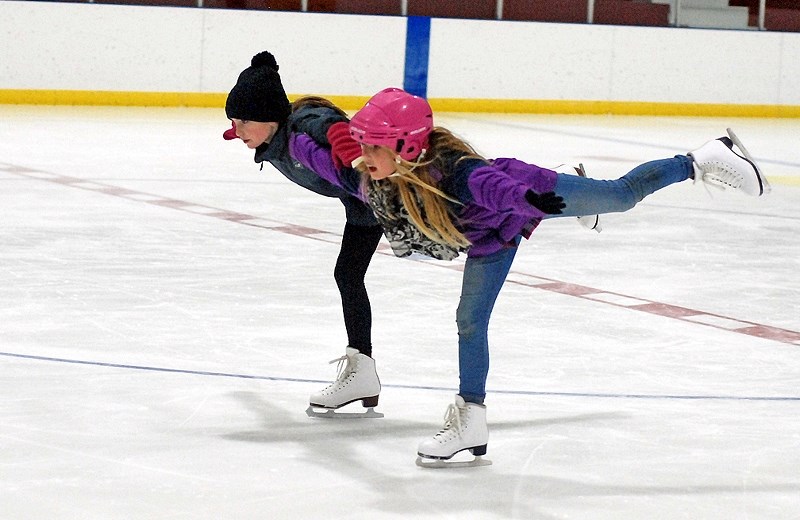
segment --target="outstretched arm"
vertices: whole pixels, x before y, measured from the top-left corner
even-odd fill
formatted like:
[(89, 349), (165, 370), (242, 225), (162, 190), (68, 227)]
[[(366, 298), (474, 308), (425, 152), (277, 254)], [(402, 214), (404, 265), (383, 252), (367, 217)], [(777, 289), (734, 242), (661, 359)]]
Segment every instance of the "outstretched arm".
[(330, 148), (334, 164), (337, 169), (343, 167), (351, 167), (353, 161), (361, 156), (361, 149), (359, 144), (350, 137), (348, 120), (342, 115), (329, 107), (302, 107), (289, 117), (289, 129), (291, 133), (306, 134), (324, 148)]
[(330, 149), (323, 147), (307, 134), (290, 134), (289, 145), (290, 154), (304, 166), (332, 184), (340, 187), (349, 193), (363, 200), (360, 190), (360, 174), (352, 168), (337, 168), (332, 157)]
[(525, 215), (534, 218), (540, 218), (550, 214), (560, 214), (565, 206), (562, 198), (553, 193), (556, 173), (521, 161), (505, 159), (498, 159), (493, 163), (476, 168), (470, 173), (467, 185), (475, 203), (500, 213), (512, 213)]

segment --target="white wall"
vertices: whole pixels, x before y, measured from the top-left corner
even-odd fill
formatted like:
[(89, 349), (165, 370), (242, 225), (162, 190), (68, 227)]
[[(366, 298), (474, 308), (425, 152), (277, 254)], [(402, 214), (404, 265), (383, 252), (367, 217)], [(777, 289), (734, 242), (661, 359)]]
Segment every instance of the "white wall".
[(434, 19), (432, 26), (429, 95), (433, 97), (633, 101), (800, 105), (800, 34), (621, 26), (469, 21)]
[[(254, 54), (267, 48), (277, 56), (286, 90), (291, 95), (311, 93), (333, 96), (367, 96), (386, 86), (402, 86), (406, 31), (405, 18), (348, 15), (35, 2), (0, 1), (0, 90), (88, 90), (140, 92), (226, 93)], [(432, 20), (428, 94), (432, 98), (662, 102), (800, 106), (800, 33), (713, 30), (436, 19)]]
[(376, 17), (277, 12), (36, 2), (1, 1), (0, 9), (0, 89), (46, 89), (169, 92), (228, 92), (253, 55), (266, 48), (277, 56), (286, 92), (353, 95), (367, 95), (387, 84), (402, 85), (404, 60), (405, 20), (398, 17)]

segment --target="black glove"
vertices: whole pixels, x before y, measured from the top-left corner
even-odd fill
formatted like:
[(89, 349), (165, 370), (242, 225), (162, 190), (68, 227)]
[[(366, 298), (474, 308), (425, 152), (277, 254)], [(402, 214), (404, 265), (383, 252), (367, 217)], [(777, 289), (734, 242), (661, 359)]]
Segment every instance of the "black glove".
[(556, 195), (554, 191), (538, 194), (532, 190), (528, 190), (525, 195), (527, 202), (544, 213), (549, 214), (561, 214), (566, 205), (563, 201), (562, 197)]

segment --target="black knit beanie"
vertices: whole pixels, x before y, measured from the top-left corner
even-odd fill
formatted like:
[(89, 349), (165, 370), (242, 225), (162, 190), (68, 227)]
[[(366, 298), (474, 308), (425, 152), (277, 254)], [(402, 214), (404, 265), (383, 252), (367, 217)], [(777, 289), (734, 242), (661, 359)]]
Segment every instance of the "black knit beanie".
[(281, 82), (278, 72), (279, 67), (273, 55), (267, 51), (263, 51), (252, 58), (250, 67), (241, 72), (235, 85), (227, 97), (225, 110), (228, 118), (260, 122), (284, 122), (291, 112), (291, 107)]

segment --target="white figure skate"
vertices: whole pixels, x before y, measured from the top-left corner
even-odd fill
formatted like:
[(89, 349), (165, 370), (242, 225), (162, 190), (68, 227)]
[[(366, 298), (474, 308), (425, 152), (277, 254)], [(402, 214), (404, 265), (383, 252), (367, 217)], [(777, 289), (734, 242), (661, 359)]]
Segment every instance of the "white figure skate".
[[(481, 458), (486, 454), (488, 441), (488, 429), (486, 419), (486, 406), (473, 403), (466, 403), (460, 395), (456, 395), (454, 404), (449, 405), (446, 412), (444, 427), (434, 436), (421, 442), (418, 447), (418, 456), (416, 463), (419, 467), (434, 468), (470, 467), (477, 466), (490, 465), (491, 461)], [(455, 454), (468, 450), (476, 457), (472, 460), (463, 462), (457, 461), (450, 461)]]
[[(347, 347), (345, 355), (332, 361), (339, 364), (339, 374), (335, 381), (321, 391), (311, 395), (309, 407), (306, 412), (309, 417), (364, 418), (377, 418), (384, 417), (382, 413), (375, 412), (374, 408), (378, 403), (381, 386), (376, 370), (375, 361), (370, 357), (360, 353), (355, 348)], [(338, 413), (333, 411), (356, 401), (361, 401), (366, 411), (361, 413)]]
[[(588, 230), (592, 230), (598, 233), (602, 232), (602, 227), (600, 223), (600, 214), (592, 215), (582, 216), (576, 217), (581, 225)], [(577, 174), (582, 177), (587, 177), (583, 164), (579, 162), (579, 166), (574, 168)]]
[[(732, 130), (728, 127), (727, 132), (730, 137), (723, 137), (708, 142), (698, 149), (687, 154), (693, 159), (695, 182), (700, 181), (717, 188), (738, 190), (747, 195), (754, 196), (760, 196), (769, 193), (771, 188), (766, 178), (756, 164), (752, 157)], [(742, 154), (733, 149), (734, 144)]]

